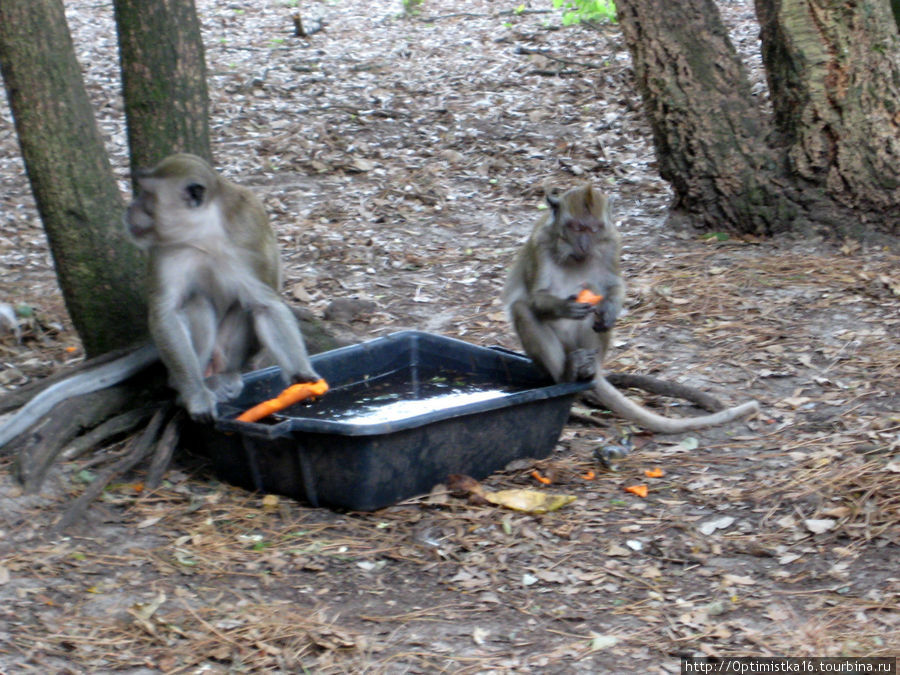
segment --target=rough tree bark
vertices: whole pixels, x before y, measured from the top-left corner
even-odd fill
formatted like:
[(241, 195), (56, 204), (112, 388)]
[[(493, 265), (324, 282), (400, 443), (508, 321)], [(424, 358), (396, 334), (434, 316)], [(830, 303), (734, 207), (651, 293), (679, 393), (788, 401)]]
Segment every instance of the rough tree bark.
[(893, 211), (893, 230), (896, 234), (900, 210), (900, 39), (888, 2), (834, 2), (802, 0), (756, 0), (756, 9), (761, 25), (762, 52), (773, 105), (775, 126), (785, 144), (788, 172), (825, 190), (828, 197), (857, 211), (863, 222)]
[(199, 24), (193, 0), (114, 0), (132, 170), (151, 167), (172, 152), (189, 152), (200, 156), (213, 163), (209, 137), (208, 116), (208, 96), (205, 59)]
[(68, 30), (61, 0), (3, 0), (0, 4), (0, 66), (28, 175), (50, 245), (60, 286), (73, 323), (89, 355), (96, 355), (134, 342), (146, 335), (146, 308), (143, 298), (143, 261), (133, 245), (125, 239), (121, 221), (124, 206), (96, 125)]
[[(52, 249), (67, 307), (89, 355), (103, 354), (81, 365), (86, 371), (111, 358), (113, 348), (146, 338), (145, 260), (125, 237), (121, 223), (124, 206), (98, 133), (67, 28), (61, 0), (0, 0), (0, 61), (31, 183)], [(164, 370), (158, 362), (123, 383), (61, 401), (48, 414), (23, 415), (25, 431), (11, 422), (2, 427), (0, 453), (16, 456), (16, 472), (28, 492), (39, 490), (49, 468), (67, 449), (71, 455), (124, 442), (124, 448), (99, 457), (114, 460), (61, 520), (62, 527), (77, 521), (86, 506), (110, 480), (151, 456), (147, 486), (159, 484), (182, 432), (185, 417), (174, 409), (172, 392), (166, 388)], [(210, 158), (205, 71), (202, 43), (192, 0), (116, 0), (132, 166), (147, 167), (174, 151), (186, 151)], [(340, 344), (307, 314), (298, 312), (311, 354)], [(31, 398), (13, 393), (0, 401), (2, 412), (20, 407)], [(151, 419), (144, 430), (122, 441)], [(49, 381), (28, 390), (34, 394)]]
[(675, 196), (671, 214), (673, 221), (687, 221), (701, 229), (763, 234), (824, 228), (830, 234), (861, 234), (864, 229), (895, 235), (900, 227), (900, 44), (887, 0), (870, 3), (839, 3), (826, 0), (757, 0), (764, 31), (765, 55), (776, 115), (769, 115), (752, 94), (745, 69), (737, 57), (713, 0), (686, 0), (675, 3), (656, 0), (622, 0), (617, 3), (619, 21), (632, 58), (638, 87), (651, 125), (662, 177), (672, 184)]

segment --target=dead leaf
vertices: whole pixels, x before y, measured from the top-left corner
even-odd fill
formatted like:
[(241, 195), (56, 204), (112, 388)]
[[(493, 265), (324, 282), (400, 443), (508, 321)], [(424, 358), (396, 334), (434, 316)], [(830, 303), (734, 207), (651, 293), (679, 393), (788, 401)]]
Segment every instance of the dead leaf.
[(605, 555), (613, 557), (626, 557), (631, 555), (632, 553), (630, 550), (617, 544), (611, 544), (605, 552)]
[(162, 516), (155, 516), (146, 519), (140, 522), (136, 526), (136, 528), (141, 529), (147, 528), (157, 524), (162, 518)]
[(486, 492), (483, 498), (494, 504), (519, 511), (538, 514), (554, 511), (572, 502), (577, 498), (573, 495), (566, 495), (526, 489), (512, 489), (493, 492)]
[(360, 172), (366, 172), (370, 171), (376, 167), (375, 163), (369, 160), (359, 157), (355, 157), (348, 168), (354, 169)]
[(724, 529), (729, 527), (734, 523), (735, 519), (729, 516), (723, 516), (719, 518), (701, 523), (698, 528), (702, 534), (708, 536), (718, 529)]
[(615, 646), (619, 641), (617, 637), (610, 635), (605, 635), (593, 634), (589, 644), (589, 649), (591, 652), (609, 648)]
[(724, 585), (755, 585), (757, 582), (752, 577), (744, 575), (745, 576), (730, 574), (726, 574), (722, 577)]
[(681, 441), (678, 445), (680, 449), (689, 451), (697, 449), (699, 446), (699, 442), (697, 438), (693, 437), (687, 437)]
[(484, 495), (484, 489), (477, 480), (467, 475), (461, 474), (451, 474), (447, 476), (446, 486), (449, 491), (457, 496), (464, 496), (472, 494)]
[(479, 646), (483, 646), (486, 642), (490, 634), (489, 630), (479, 627), (475, 627), (472, 634), (473, 640), (475, 644)]
[(833, 519), (807, 519), (803, 522), (809, 531), (815, 534), (820, 534), (828, 531), (834, 528), (837, 523), (837, 521)]
[(292, 285), (291, 292), (292, 297), (302, 303), (308, 303), (312, 301), (312, 297), (307, 290), (303, 282)]

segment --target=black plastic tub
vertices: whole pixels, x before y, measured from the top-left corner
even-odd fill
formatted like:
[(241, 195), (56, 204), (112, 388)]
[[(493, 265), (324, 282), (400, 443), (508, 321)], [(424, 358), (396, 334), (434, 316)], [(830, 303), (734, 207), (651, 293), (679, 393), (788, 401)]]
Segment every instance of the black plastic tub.
[(418, 331), (407, 331), (314, 356), (313, 365), (331, 386), (329, 392), (315, 402), (298, 404), (255, 424), (232, 419), (246, 408), (276, 395), (284, 388), (276, 367), (245, 374), (245, 387), (239, 399), (220, 405), (216, 427), (202, 433), (204, 449), (221, 479), (250, 489), (295, 497), (312, 505), (355, 510), (374, 510), (426, 492), (455, 472), (480, 479), (515, 459), (547, 457), (558, 439), (576, 393), (589, 387), (590, 382), (554, 384), (541, 375), (527, 357), (505, 350), (475, 346), (462, 341)]

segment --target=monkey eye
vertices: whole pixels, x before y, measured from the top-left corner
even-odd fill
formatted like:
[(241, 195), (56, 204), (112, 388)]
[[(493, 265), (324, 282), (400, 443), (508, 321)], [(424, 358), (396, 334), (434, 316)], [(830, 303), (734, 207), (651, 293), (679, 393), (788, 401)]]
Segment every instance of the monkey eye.
[(203, 185), (196, 183), (191, 183), (186, 188), (189, 204), (193, 207), (198, 207), (202, 204), (206, 189)]
[(588, 222), (582, 221), (571, 221), (568, 223), (568, 227), (575, 232), (579, 233), (590, 232), (597, 232), (598, 229), (595, 223)]

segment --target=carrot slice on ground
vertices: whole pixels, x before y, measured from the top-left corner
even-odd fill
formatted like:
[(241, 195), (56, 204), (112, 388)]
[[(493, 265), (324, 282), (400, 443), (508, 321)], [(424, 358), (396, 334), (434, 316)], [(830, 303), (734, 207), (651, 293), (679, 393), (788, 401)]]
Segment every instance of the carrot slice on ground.
[(625, 491), (636, 495), (643, 498), (647, 496), (648, 492), (648, 487), (645, 485), (634, 485), (625, 487)]
[(598, 303), (603, 300), (603, 296), (594, 293), (585, 287), (576, 296), (576, 302), (585, 303), (593, 305)]
[(240, 415), (236, 419), (243, 422), (255, 422), (267, 416), (308, 398), (322, 395), (328, 391), (328, 385), (323, 378), (315, 382), (295, 384), (287, 388), (276, 397), (265, 401), (249, 409)]
[(591, 470), (590, 470), (583, 474), (582, 473), (581, 478), (585, 480), (594, 480), (596, 476), (595, 472)]
[(552, 483), (552, 480), (540, 474), (536, 469), (531, 472), (531, 476), (541, 483), (546, 485)]
[(664, 470), (658, 467), (654, 467), (656, 468), (644, 470), (645, 476), (652, 478), (656, 478), (664, 476)]

